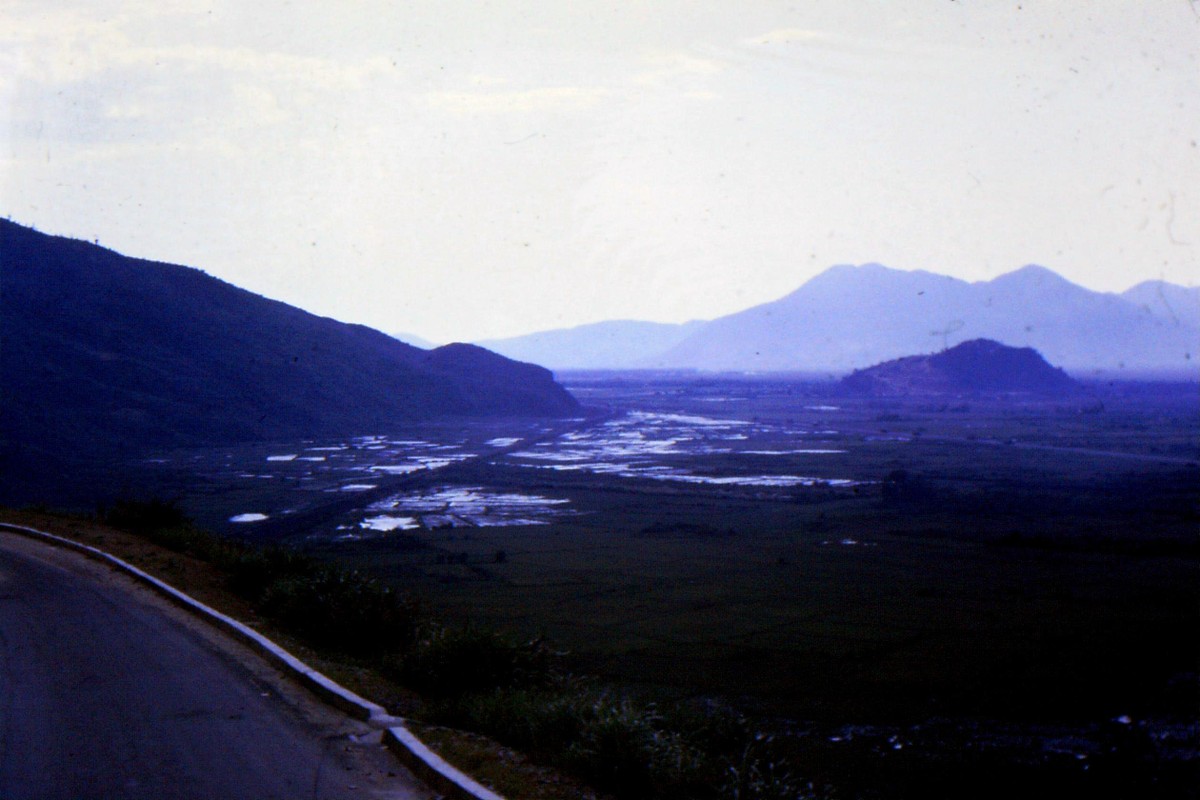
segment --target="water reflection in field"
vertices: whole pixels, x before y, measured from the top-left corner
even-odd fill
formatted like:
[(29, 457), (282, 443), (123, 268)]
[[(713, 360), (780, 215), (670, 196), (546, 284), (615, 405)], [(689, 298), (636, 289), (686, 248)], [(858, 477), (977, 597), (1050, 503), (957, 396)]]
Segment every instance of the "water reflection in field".
[[(356, 525), (360, 530), (379, 531), (408, 530), (420, 528), (435, 530), (448, 528), (532, 525), (548, 525), (556, 518), (573, 515), (568, 499), (490, 490), (480, 487), (440, 486), (429, 489), (400, 493), (369, 505), (365, 511), (376, 513), (365, 518)], [(351, 526), (342, 526), (341, 538), (361, 538)]]
[[(577, 481), (583, 476), (719, 489), (726, 492), (857, 486), (864, 476), (848, 468), (847, 454), (855, 444), (829, 426), (829, 414), (818, 411), (822, 424), (758, 420), (730, 414), (711, 415), (695, 410), (643, 410), (635, 407), (611, 414), (548, 423), (536, 421), (476, 421), (415, 425), (402, 436), (379, 434), (172, 453), (148, 463), (161, 472), (174, 471), (190, 490), (199, 478), (219, 491), (207, 491), (194, 510), (208, 524), (229, 524), (249, 507), (273, 520), (290, 508), (299, 516), (328, 503), (363, 495), (361, 506), (324, 517), (320, 530), (308, 530), (307, 535), (371, 535), (420, 527), (426, 529), (472, 526), (550, 525), (561, 519), (570, 490), (528, 493), (489, 473), (494, 469), (542, 474), (551, 487), (561, 478)], [(416, 508), (378, 508), (379, 494), (391, 488)], [(407, 521), (370, 520), (389, 512)], [(239, 519), (235, 528), (256, 530)], [(469, 468), (462, 476), (452, 468)]]
[[(752, 456), (822, 456), (844, 454), (844, 449), (809, 447), (782, 447), (808, 432), (793, 432), (779, 427), (745, 420), (685, 414), (633, 411), (589, 430), (569, 433), (535, 447), (508, 454), (507, 460), (519, 466), (562, 472), (576, 472), (717, 486), (784, 487), (824, 485), (849, 486), (858, 483), (845, 476), (762, 472), (763, 459)], [(722, 461), (720, 474), (704, 470), (700, 461), (712, 456), (729, 456)], [(815, 459), (805, 467), (822, 467)], [(822, 431), (835, 436), (837, 431)]]

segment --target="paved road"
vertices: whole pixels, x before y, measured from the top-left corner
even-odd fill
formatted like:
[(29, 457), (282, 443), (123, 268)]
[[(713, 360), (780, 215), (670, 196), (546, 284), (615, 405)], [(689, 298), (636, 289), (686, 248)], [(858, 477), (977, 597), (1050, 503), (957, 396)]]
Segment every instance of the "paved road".
[(249, 653), (99, 564), (8, 534), (0, 534), (0, 797), (5, 800), (111, 798), (406, 798), (431, 797), (379, 746), (377, 732), (309, 699)]

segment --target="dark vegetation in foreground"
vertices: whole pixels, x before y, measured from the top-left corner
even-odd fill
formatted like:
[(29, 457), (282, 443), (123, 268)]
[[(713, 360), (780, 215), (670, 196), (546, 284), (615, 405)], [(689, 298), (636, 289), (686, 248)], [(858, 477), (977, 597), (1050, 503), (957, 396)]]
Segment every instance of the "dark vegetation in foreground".
[(561, 654), (541, 639), (526, 641), (476, 627), (443, 625), (418, 601), (361, 572), (327, 563), (281, 547), (262, 548), (208, 533), (195, 527), (175, 503), (160, 500), (142, 501), (120, 500), (100, 512), (103, 521), (168, 549), (204, 560), (223, 572), (228, 590), (251, 603), (259, 614), (308, 645), (350, 657), (421, 693), (427, 722), (453, 725), (491, 736), (544, 762), (565, 769), (616, 798), (723, 798), (781, 800), (822, 795), (787, 768), (777, 742), (737, 711), (714, 702), (655, 703), (633, 692), (567, 671)]

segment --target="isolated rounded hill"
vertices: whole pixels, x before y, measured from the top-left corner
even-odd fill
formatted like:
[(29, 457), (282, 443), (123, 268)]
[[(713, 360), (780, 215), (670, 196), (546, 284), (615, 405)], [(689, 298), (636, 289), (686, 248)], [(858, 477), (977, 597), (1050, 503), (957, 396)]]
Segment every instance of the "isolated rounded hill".
[(1080, 391), (1080, 385), (1063, 371), (1051, 365), (1033, 348), (1016, 348), (988, 339), (975, 339), (935, 354), (908, 356), (856, 371), (842, 379), (841, 386), (847, 391), (858, 394), (904, 396), (941, 394), (1020, 393), (1048, 396), (1072, 395)]

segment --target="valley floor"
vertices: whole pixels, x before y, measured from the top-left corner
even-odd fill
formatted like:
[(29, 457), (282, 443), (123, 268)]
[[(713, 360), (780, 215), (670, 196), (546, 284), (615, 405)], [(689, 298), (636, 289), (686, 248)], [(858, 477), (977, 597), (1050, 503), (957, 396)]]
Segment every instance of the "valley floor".
[(718, 697), (769, 719), (793, 742), (798, 770), (865, 796), (946, 796), (987, 779), (999, 797), (1033, 781), (1103, 795), (1180, 796), (1200, 765), (1197, 680), (1200, 591), (1200, 466), (1195, 386), (1106, 385), (1070, 402), (988, 396), (871, 401), (838, 396), (829, 385), (784, 380), (615, 375), (564, 376), (589, 413), (561, 422), (448, 423), (344, 439), (166, 453), (138, 466), (161, 497), (180, 497), (184, 508), (204, 524), (247, 539), (286, 543), (368, 571), (421, 596), (450, 617), (524, 634), (543, 634), (570, 653), (575, 667), (664, 698)]

